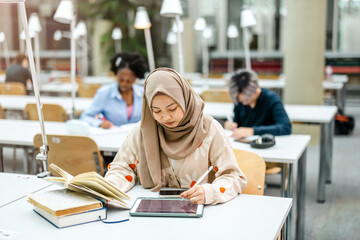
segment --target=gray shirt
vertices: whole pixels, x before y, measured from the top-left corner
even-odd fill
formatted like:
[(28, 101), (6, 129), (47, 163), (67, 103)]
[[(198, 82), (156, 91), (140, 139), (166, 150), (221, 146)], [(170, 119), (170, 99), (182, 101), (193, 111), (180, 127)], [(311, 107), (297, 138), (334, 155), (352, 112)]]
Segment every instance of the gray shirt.
[(31, 75), (29, 70), (19, 65), (10, 65), (6, 70), (6, 78), (5, 82), (16, 82), (23, 83), (26, 88), (26, 81), (27, 79), (31, 79)]

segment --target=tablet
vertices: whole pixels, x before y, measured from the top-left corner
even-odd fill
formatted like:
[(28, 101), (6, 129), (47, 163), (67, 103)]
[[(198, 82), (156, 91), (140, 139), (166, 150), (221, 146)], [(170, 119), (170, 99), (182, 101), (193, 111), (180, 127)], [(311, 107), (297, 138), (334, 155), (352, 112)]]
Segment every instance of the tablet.
[(144, 216), (167, 217), (202, 217), (203, 213), (203, 205), (199, 205), (192, 203), (188, 200), (185, 200), (181, 198), (149, 198), (139, 197), (135, 202), (130, 211), (130, 216)]

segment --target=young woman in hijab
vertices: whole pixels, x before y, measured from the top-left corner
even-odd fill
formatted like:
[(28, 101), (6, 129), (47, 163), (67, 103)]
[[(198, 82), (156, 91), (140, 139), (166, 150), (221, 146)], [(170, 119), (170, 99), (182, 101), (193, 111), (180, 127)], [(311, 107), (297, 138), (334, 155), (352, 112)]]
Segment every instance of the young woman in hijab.
[(81, 115), (80, 119), (88, 122), (92, 126), (101, 127), (106, 129), (116, 125), (117, 126), (129, 123), (135, 123), (141, 120), (141, 116), (143, 87), (135, 84), (136, 78), (143, 79), (146, 69), (146, 63), (139, 53), (125, 53), (116, 54), (111, 61), (111, 70), (116, 76), (118, 82), (101, 87), (97, 92), (94, 98), (92, 105)]
[(225, 121), (225, 129), (234, 130), (232, 137), (237, 138), (242, 138), (253, 135), (272, 134), (276, 136), (283, 135), (287, 135), (291, 134), (291, 124), (280, 98), (275, 92), (263, 88), (259, 88), (257, 74), (251, 70), (238, 70), (231, 79), (229, 91), (230, 95), (235, 102), (234, 113), (234, 117), (233, 121)]
[[(110, 165), (105, 177), (121, 189), (127, 191), (133, 187), (138, 180), (144, 188), (149, 188), (153, 191), (158, 191), (161, 187), (182, 188), (191, 188), (180, 195), (197, 204), (215, 204), (229, 201), (241, 192), (247, 183), (246, 177), (238, 167), (231, 145), (220, 124), (211, 117), (203, 115), (204, 104), (200, 97), (194, 92), (186, 80), (171, 68), (160, 68), (155, 70), (147, 77), (144, 87), (144, 95), (141, 122), (137, 124), (119, 150), (113, 161)], [(192, 187), (201, 176), (206, 172), (210, 165), (214, 168), (205, 179), (198, 186)]]

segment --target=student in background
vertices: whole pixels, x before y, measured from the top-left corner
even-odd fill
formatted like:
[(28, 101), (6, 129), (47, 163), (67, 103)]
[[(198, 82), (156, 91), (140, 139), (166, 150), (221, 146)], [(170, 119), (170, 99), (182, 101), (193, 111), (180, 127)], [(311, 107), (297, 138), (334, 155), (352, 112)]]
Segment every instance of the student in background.
[(141, 118), (143, 87), (135, 84), (135, 80), (143, 78), (147, 67), (145, 62), (139, 53), (131, 53), (123, 52), (125, 53), (116, 54), (111, 60), (111, 70), (116, 76), (117, 82), (112, 84), (101, 87), (97, 92), (90, 108), (81, 115), (80, 119), (89, 122), (91, 126), (99, 126), (106, 129), (116, 125), (118, 126), (123, 124), (139, 122)]
[(259, 88), (257, 74), (251, 70), (238, 70), (231, 79), (229, 90), (231, 96), (235, 103), (234, 112), (234, 117), (233, 121), (225, 121), (225, 129), (232, 130), (234, 131), (232, 137), (236, 139), (242, 138), (253, 135), (272, 134), (276, 136), (283, 135), (287, 135), (291, 134), (291, 124), (280, 98), (275, 92), (263, 88)]
[(28, 89), (32, 87), (31, 74), (29, 70), (28, 69), (29, 65), (28, 58), (23, 54), (18, 54), (14, 59), (13, 64), (9, 66), (6, 70), (6, 78), (5, 82), (18, 82), (24, 84), (25, 89)]
[[(138, 179), (144, 188), (150, 188), (154, 191), (158, 191), (161, 187), (182, 188), (192, 188), (180, 195), (197, 204), (215, 204), (229, 201), (243, 190), (247, 182), (246, 178), (239, 168), (230, 143), (220, 124), (211, 117), (203, 115), (204, 103), (183, 77), (173, 70), (168, 68), (159, 68), (150, 73), (145, 82), (142, 116), (141, 121), (134, 128), (120, 148), (113, 162), (109, 165), (109, 169), (105, 176), (110, 181), (122, 190), (127, 191), (133, 187)], [(205, 173), (211, 164), (213, 169), (200, 185), (193, 187), (197, 179)]]

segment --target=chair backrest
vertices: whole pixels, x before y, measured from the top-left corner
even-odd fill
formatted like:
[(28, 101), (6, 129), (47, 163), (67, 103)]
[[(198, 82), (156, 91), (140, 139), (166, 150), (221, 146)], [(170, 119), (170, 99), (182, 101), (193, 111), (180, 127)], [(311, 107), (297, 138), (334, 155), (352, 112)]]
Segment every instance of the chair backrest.
[[(71, 77), (62, 77), (60, 78), (61, 82), (66, 83), (70, 83), (71, 81)], [(75, 80), (77, 84), (78, 83), (82, 83), (83, 82), (82, 77), (76, 76)]]
[[(48, 166), (50, 163), (54, 163), (69, 173), (74, 176), (78, 174), (86, 172), (93, 171), (97, 172), (102, 175), (104, 174), (103, 159), (98, 148), (97, 144), (91, 138), (84, 136), (62, 135), (47, 135), (47, 139), (49, 147), (48, 156)], [(37, 134), (34, 138), (34, 146), (37, 150), (43, 145), (42, 138), (41, 134)], [(50, 169), (50, 172), (54, 175), (58, 176), (58, 174)]]
[(0, 119), (6, 119), (6, 116), (5, 111), (0, 104)]
[[(64, 122), (68, 120), (68, 118), (67, 113), (63, 107), (57, 104), (43, 104), (43, 112), (44, 120), (47, 121), (55, 121)], [(38, 116), (37, 107), (35, 103), (30, 103), (25, 106), (24, 112), (25, 118), (25, 119), (32, 120), (39, 120)]]
[(84, 97), (91, 98), (95, 95), (97, 90), (103, 85), (100, 84), (79, 84), (78, 91), (78, 97)]
[(248, 181), (246, 186), (242, 193), (246, 194), (259, 195), (263, 195), (264, 191), (265, 175), (265, 168), (266, 168), (264, 160), (258, 155), (254, 153), (242, 150), (234, 149), (233, 150), (239, 166), (242, 171), (246, 176)]
[(26, 89), (24, 85), (24, 84), (16, 82), (8, 82), (6, 83), (1, 83), (0, 86), (0, 94), (9, 95), (25, 95), (27, 94)]
[(228, 91), (229, 90), (204, 90), (201, 95), (202, 99), (206, 102), (233, 102)]

